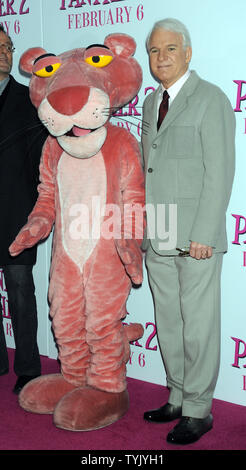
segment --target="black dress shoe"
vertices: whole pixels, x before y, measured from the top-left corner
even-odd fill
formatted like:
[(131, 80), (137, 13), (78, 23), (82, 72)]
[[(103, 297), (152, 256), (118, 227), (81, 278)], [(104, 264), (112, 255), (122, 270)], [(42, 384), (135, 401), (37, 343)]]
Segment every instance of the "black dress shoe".
[(201, 436), (213, 428), (213, 418), (211, 414), (204, 419), (188, 417), (182, 417), (179, 422), (167, 436), (167, 442), (174, 444), (189, 444), (198, 440)]
[(19, 376), (13, 389), (13, 391), (15, 394), (19, 394), (23, 387), (30, 381), (39, 376), (37, 375), (33, 376), (29, 376), (23, 375), (24, 376)]
[(182, 408), (181, 406), (177, 406), (167, 403), (166, 404), (158, 409), (148, 411), (144, 413), (144, 419), (151, 422), (156, 422), (160, 423), (163, 422), (167, 422), (180, 418), (182, 415)]
[(7, 374), (9, 371), (9, 369), (7, 368), (3, 369), (1, 369), (0, 372), (0, 376)]

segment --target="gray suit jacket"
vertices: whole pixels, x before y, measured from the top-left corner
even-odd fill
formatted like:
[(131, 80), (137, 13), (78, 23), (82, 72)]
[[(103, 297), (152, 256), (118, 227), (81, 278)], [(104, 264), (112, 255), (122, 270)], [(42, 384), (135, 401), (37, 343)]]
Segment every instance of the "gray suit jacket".
[[(146, 178), (146, 191), (147, 217), (148, 227), (152, 229), (148, 236), (154, 250), (161, 255), (178, 254), (176, 247), (180, 248), (189, 247), (191, 240), (214, 247), (214, 252), (225, 252), (227, 248), (226, 225), (225, 217), (233, 183), (235, 158), (235, 116), (229, 100), (221, 90), (216, 86), (199, 78), (193, 70), (174, 100), (158, 132), (156, 128), (157, 116), (157, 104), (159, 89), (147, 96), (144, 103), (143, 121), (149, 123), (147, 133), (142, 135), (142, 145)], [(175, 216), (175, 207), (177, 211), (177, 240), (174, 246), (169, 247), (171, 243), (163, 242), (163, 231), (173, 230), (170, 226), (170, 209)], [(143, 250), (148, 245), (144, 241)], [(164, 215), (164, 206), (167, 211)], [(154, 216), (153, 206), (156, 210)], [(173, 220), (171, 224), (175, 229)]]

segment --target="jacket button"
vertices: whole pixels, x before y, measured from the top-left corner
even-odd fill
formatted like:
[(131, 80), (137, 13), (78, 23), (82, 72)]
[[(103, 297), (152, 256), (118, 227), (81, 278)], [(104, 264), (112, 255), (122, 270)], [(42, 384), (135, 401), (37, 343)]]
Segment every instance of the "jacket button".
[(153, 172), (153, 168), (148, 168), (148, 172), (151, 173)]
[(157, 148), (157, 144), (153, 143), (152, 146), (152, 148), (156, 149)]

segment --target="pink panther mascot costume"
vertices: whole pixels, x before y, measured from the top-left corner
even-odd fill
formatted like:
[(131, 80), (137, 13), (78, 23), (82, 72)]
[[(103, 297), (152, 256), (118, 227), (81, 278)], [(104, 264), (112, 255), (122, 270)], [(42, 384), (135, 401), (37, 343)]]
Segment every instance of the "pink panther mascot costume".
[[(125, 211), (125, 207), (144, 207), (144, 181), (137, 140), (127, 131), (109, 123), (110, 114), (129, 102), (137, 93), (141, 85), (142, 75), (140, 66), (132, 56), (136, 47), (135, 41), (130, 36), (123, 34), (112, 34), (106, 37), (103, 45), (94, 45), (65, 52), (58, 56), (47, 53), (43, 48), (33, 48), (26, 51), (21, 58), (20, 66), (23, 71), (32, 74), (30, 82), (30, 97), (50, 135), (44, 145), (40, 167), (39, 198), (26, 223), (10, 247), (10, 253), (15, 256), (48, 236), (54, 226), (49, 292), (50, 312), (54, 334), (58, 346), (61, 373), (42, 376), (28, 383), (23, 389), (19, 397), (20, 406), (29, 412), (53, 414), (54, 424), (60, 428), (70, 430), (91, 430), (106, 426), (118, 420), (128, 410), (129, 400), (126, 383), (126, 365), (130, 352), (129, 342), (140, 338), (143, 334), (142, 324), (124, 325), (122, 321), (126, 315), (126, 303), (132, 284), (142, 284), (142, 257), (140, 247), (143, 234), (143, 217), (136, 216), (136, 211)], [(117, 227), (110, 231), (111, 214), (107, 207), (118, 210)]]

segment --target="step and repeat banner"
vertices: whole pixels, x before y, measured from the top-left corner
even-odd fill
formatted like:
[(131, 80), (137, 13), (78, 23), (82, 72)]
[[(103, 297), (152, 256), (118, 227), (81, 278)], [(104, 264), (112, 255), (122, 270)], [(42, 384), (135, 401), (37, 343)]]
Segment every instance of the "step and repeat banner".
[[(15, 46), (13, 74), (17, 80), (25, 84), (29, 84), (29, 78), (20, 73), (18, 64), (21, 54), (29, 47), (39, 46), (56, 55), (67, 50), (96, 43), (103, 43), (105, 36), (114, 32), (122, 32), (133, 36), (137, 44), (136, 57), (143, 70), (143, 83), (139, 94), (112, 119), (113, 123), (128, 130), (140, 141), (141, 131), (142, 106), (145, 95), (158, 86), (149, 71), (148, 57), (145, 46), (145, 39), (154, 22), (165, 17), (174, 17), (185, 23), (191, 34), (193, 53), (191, 66), (201, 77), (218, 85), (228, 96), (234, 109), (237, 122), (236, 145), (236, 174), (227, 217), (229, 249), (224, 258), (222, 278), (222, 315), (221, 364), (215, 397), (233, 403), (246, 405), (246, 309), (244, 296), (246, 285), (246, 192), (245, 184), (246, 166), (246, 40), (245, 36), (246, 4), (245, 0), (236, 0), (232, 3), (228, 0), (178, 0), (171, 2), (164, 0), (0, 0), (0, 22), (11, 37)], [(165, 375), (157, 340), (153, 303), (147, 280), (146, 270), (144, 273), (144, 282), (140, 288), (132, 290), (128, 302), (128, 314), (124, 322), (141, 322), (144, 328), (144, 336), (138, 341), (131, 345), (131, 356), (127, 367), (129, 377), (165, 385)], [(57, 350), (52, 335), (47, 296), (52, 237), (52, 233), (47, 241), (39, 246), (37, 263), (34, 269), (39, 321), (38, 338), (40, 353), (53, 358), (57, 358)], [(14, 341), (11, 325), (11, 312), (9, 312), (7, 294), (3, 275), (0, 270), (0, 289), (7, 345), (14, 348)]]

